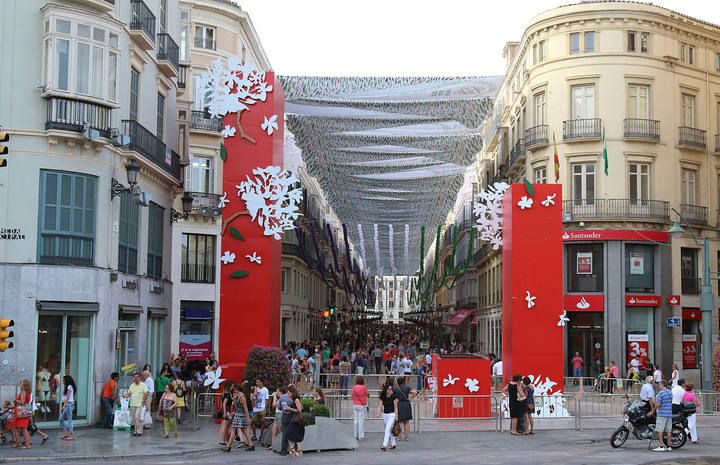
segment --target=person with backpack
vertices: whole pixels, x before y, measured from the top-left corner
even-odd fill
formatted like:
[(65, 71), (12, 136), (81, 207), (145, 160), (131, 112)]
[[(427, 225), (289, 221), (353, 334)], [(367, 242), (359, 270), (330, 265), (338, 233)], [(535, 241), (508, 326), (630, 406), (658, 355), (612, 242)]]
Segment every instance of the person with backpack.
[(187, 404), (186, 403), (187, 386), (184, 380), (180, 376), (172, 380), (171, 384), (173, 387), (177, 398), (176, 405), (176, 415), (178, 424), (182, 424), (182, 415), (185, 408)]

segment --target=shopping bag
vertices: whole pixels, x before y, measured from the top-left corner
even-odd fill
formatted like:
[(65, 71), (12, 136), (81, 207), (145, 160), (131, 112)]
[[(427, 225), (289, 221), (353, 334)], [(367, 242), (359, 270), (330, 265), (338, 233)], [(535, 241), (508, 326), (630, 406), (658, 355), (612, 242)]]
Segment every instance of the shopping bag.
[(141, 407), (141, 417), (143, 421), (143, 426), (147, 427), (151, 426), (153, 422), (151, 414), (145, 407)]
[(132, 422), (130, 417), (129, 400), (124, 398), (120, 398), (120, 404), (115, 406), (114, 418), (113, 423), (113, 429), (118, 430), (124, 430), (130, 428)]

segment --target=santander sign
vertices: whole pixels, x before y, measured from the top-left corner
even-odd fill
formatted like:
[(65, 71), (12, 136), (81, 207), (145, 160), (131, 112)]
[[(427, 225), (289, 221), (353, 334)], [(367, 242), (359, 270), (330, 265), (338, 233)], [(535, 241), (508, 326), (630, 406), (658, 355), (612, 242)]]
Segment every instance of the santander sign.
[(582, 295), (578, 294), (564, 295), (564, 305), (563, 309), (568, 312), (600, 312), (604, 311), (604, 295), (600, 294), (586, 294)]
[(625, 295), (625, 302), (626, 306), (631, 307), (645, 307), (649, 306), (653, 307), (657, 307), (661, 306), (661, 296), (647, 295)]

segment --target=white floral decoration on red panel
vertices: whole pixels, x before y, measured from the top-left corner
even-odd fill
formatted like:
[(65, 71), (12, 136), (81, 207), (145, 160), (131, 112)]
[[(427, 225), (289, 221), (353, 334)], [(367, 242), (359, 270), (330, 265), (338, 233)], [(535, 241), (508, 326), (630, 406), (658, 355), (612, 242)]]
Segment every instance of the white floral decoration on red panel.
[(517, 204), (521, 209), (522, 210), (531, 208), (533, 204), (533, 199), (527, 196), (522, 196), (520, 200)]
[(264, 228), (264, 235), (273, 237), (280, 241), (283, 231), (295, 229), (295, 221), (300, 215), (299, 204), (302, 199), (302, 190), (298, 185), (298, 179), (294, 174), (277, 166), (269, 166), (265, 168), (257, 168), (253, 170), (254, 178), (247, 176), (246, 180), (237, 185), (239, 195), (245, 202), (252, 219)]
[(465, 387), (472, 393), (476, 392), (480, 390), (479, 383), (480, 382), (476, 379), (466, 378)]
[(274, 131), (278, 129), (278, 125), (277, 121), (278, 115), (274, 114), (268, 119), (267, 115), (264, 117), (264, 121), (261, 125), (261, 129), (266, 132), (269, 137), (274, 133)]
[(221, 130), (221, 134), (223, 138), (234, 137), (236, 133), (236, 128), (229, 125), (226, 125), (222, 131)]
[[(265, 102), (268, 95), (274, 88), (265, 81), (266, 73), (260, 70), (252, 63), (243, 63), (239, 57), (234, 56), (228, 58), (226, 62), (220, 59), (215, 60), (208, 71), (199, 76), (202, 92), (209, 97), (208, 111), (212, 117), (223, 117), (229, 113), (237, 113), (237, 131), (241, 137), (253, 143), (256, 141), (246, 133), (240, 123), (241, 113), (257, 102)], [(222, 135), (226, 137), (233, 137), (229, 130)]]
[(546, 207), (548, 207), (555, 204), (556, 193), (551, 194), (553, 195), (547, 195), (545, 200), (541, 201), (541, 204)]
[(223, 368), (219, 367), (214, 370), (209, 370), (206, 374), (206, 378), (203, 384), (206, 387), (210, 386), (211, 388), (215, 390), (219, 389), (220, 385), (226, 379), (221, 378), (222, 374), (222, 369)]
[(229, 205), (230, 201), (227, 197), (227, 193), (225, 191), (222, 196), (219, 199), (217, 208), (224, 208), (228, 203)]
[(502, 201), (504, 193), (511, 187), (506, 183), (502, 182), (498, 182), (479, 193), (474, 208), (474, 213), (476, 220), (475, 228), (479, 233), (480, 240), (488, 242), (492, 245), (493, 250), (498, 250), (502, 245)]
[(455, 384), (455, 382), (459, 381), (460, 378), (456, 377), (452, 377), (452, 375), (448, 373), (447, 378), (443, 379), (443, 387), (447, 387)]
[(532, 296), (530, 292), (526, 290), (526, 295), (525, 299), (527, 303), (527, 308), (529, 309), (535, 306), (536, 305), (535, 301), (537, 297), (536, 296)]
[(252, 255), (247, 255), (245, 256), (249, 261), (253, 263), (260, 264), (262, 263), (262, 257), (258, 255), (257, 256), (257, 252), (253, 252)]
[(557, 326), (562, 327), (566, 326), (566, 323), (570, 321), (568, 317), (567, 316), (567, 311), (566, 313), (565, 309), (561, 315), (559, 315), (559, 320), (557, 324)]
[(220, 258), (220, 259), (224, 265), (230, 264), (235, 262), (236, 255), (233, 253), (229, 251), (225, 251), (223, 255)]

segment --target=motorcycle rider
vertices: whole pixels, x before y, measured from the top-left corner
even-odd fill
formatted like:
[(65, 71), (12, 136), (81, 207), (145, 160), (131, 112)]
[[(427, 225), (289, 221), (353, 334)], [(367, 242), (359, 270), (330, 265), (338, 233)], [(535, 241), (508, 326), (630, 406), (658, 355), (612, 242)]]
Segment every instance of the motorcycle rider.
[[(656, 425), (655, 429), (658, 435), (659, 446), (653, 451), (671, 451), (672, 410), (672, 402), (673, 398), (672, 393), (668, 387), (668, 382), (665, 380), (660, 380), (660, 391), (657, 395), (652, 409), (648, 414), (648, 418), (657, 413)], [(666, 435), (667, 446), (664, 445), (663, 436), (664, 431)]]

